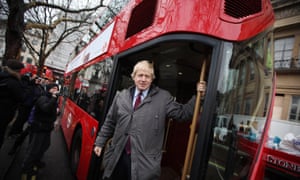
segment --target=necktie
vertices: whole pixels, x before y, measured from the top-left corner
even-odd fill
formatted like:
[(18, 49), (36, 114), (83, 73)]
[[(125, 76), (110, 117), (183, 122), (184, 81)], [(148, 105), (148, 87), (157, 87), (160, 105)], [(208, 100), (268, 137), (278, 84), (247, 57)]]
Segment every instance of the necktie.
[(139, 105), (141, 102), (142, 91), (140, 91), (135, 101), (134, 108), (135, 111), (136, 109)]
[[(139, 105), (141, 102), (142, 91), (140, 91), (135, 101), (134, 106), (134, 110), (136, 110), (136, 109)], [(125, 150), (127, 154), (129, 154), (131, 153), (131, 151), (130, 138), (129, 136), (125, 147)]]

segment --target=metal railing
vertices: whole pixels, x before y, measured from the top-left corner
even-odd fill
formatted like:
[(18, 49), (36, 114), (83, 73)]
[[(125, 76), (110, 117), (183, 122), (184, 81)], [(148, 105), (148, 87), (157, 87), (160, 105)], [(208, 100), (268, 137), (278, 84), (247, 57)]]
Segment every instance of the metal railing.
[(292, 58), (290, 59), (274, 60), (274, 66), (275, 70), (300, 70), (300, 62), (299, 58)]

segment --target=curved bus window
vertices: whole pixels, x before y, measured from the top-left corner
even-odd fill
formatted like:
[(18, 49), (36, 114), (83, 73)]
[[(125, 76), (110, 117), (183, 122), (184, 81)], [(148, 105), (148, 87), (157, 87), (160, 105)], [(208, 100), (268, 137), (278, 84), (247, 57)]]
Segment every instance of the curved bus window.
[(113, 62), (111, 58), (109, 58), (97, 63), (90, 66), (86, 68), (81, 69), (80, 71), (73, 74), (72, 79), (73, 80), (72, 87), (70, 90), (70, 95), (69, 95), (73, 102), (74, 102), (82, 109), (98, 120), (99, 120), (102, 112), (105, 99), (107, 92), (107, 86), (109, 82), (109, 77), (112, 70)]
[(267, 45), (268, 40), (267, 35), (241, 43), (235, 43), (225, 42), (223, 52), (222, 63), (218, 80), (218, 85), (217, 89), (219, 96), (216, 112), (215, 120), (213, 131), (213, 142), (209, 160), (208, 170), (206, 175), (206, 179), (247, 179), (255, 155), (261, 140), (261, 136), (266, 123), (267, 113), (264, 109), (270, 105), (269, 101), (272, 90), (272, 67), (267, 52), (269, 51)]

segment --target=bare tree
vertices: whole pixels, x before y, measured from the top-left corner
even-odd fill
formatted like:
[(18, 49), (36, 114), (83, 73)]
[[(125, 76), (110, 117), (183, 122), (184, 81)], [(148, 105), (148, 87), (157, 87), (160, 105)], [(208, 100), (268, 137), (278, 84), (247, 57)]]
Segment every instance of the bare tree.
[[(25, 13), (25, 16), (27, 16), (28, 22), (26, 23), (24, 41), (26, 45), (29, 49), (33, 58), (35, 61), (38, 68), (38, 74), (42, 74), (42, 69), (44, 65), (47, 58), (61, 43), (68, 43), (76, 41), (76, 38), (81, 36), (86, 32), (93, 21), (93, 15), (95, 10), (96, 10), (103, 6), (100, 4), (93, 8), (89, 8), (77, 10), (71, 10), (71, 1), (66, 2), (68, 3), (60, 5), (47, 4), (51, 6), (42, 5), (44, 6), (36, 6), (36, 5)], [(38, 46), (33, 44), (34, 43), (30, 41), (32, 37), (36, 37), (36, 42), (38, 42)], [(41, 5), (44, 3), (40, 3)]]
[[(80, 36), (80, 33), (85, 33), (85, 32), (94, 20), (94, 14), (102, 8), (100, 7), (106, 7), (102, 4), (104, 0), (100, 0), (96, 5), (94, 0), (92, 1), (86, 0), (85, 4), (81, 4), (79, 8), (74, 7), (74, 3), (78, 3), (78, 0), (67, 0), (63, 1), (51, 0), (42, 0), (40, 1), (30, 0), (24, 3), (24, 0), (6, 0), (8, 7), (7, 11), (8, 17), (6, 36), (6, 45), (3, 64), (9, 59), (19, 59), (21, 49), (23, 40), (30, 51), (38, 67), (38, 71), (40, 75), (46, 59), (55, 49), (60, 43), (73, 41), (71, 37), (73, 33), (73, 37)], [(38, 46), (32, 42), (30, 42), (28, 38), (30, 36), (34, 36), (38, 41)], [(91, 8), (91, 4), (95, 4), (95, 5)]]
[[(25, 10), (24, 9), (24, 1), (22, 0), (7, 0), (7, 4), (9, 9), (7, 24), (7, 28), (5, 36), (6, 36), (5, 41), (6, 45), (3, 64), (5, 65), (7, 59), (18, 59), (20, 53), (19, 49), (21, 48), (22, 44), (22, 35), (24, 28), (24, 17), (23, 15)], [(2, 5), (3, 2), (1, 2), (2, 12), (6, 6)]]

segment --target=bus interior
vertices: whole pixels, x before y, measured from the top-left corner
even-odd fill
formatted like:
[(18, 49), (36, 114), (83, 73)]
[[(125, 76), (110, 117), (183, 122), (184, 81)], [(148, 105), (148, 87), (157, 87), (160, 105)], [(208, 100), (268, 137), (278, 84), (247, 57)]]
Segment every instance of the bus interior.
[[(200, 42), (184, 40), (171, 41), (162, 42), (127, 55), (121, 56), (118, 60), (120, 63), (120, 69), (118, 75), (116, 84), (118, 90), (129, 87), (134, 84), (131, 75), (133, 68), (137, 61), (143, 60), (147, 60), (154, 63), (155, 73), (155, 78), (153, 83), (161, 88), (169, 91), (177, 102), (185, 103), (194, 95), (196, 95), (196, 85), (200, 78), (200, 74), (203, 63), (206, 61), (206, 68), (209, 69), (210, 59), (212, 55), (213, 47)], [(163, 148), (162, 172), (161, 179), (174, 179), (179, 178), (184, 164), (185, 154), (189, 137), (190, 128), (191, 121), (185, 122), (178, 122), (171, 119), (166, 119), (165, 136)], [(209, 77), (206, 73), (205, 78)]]

